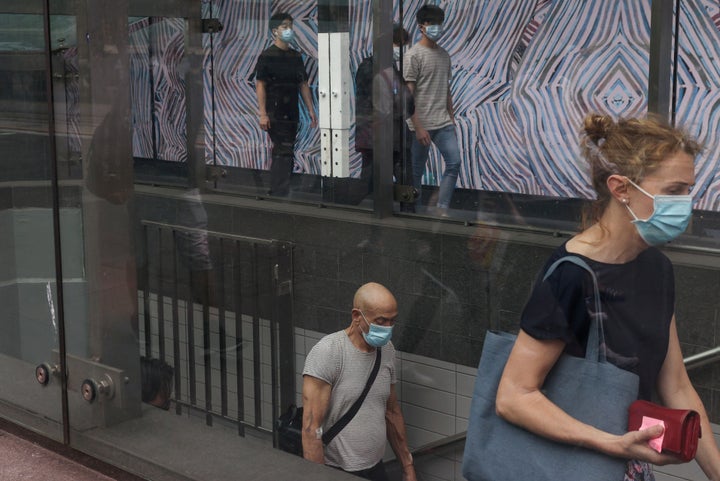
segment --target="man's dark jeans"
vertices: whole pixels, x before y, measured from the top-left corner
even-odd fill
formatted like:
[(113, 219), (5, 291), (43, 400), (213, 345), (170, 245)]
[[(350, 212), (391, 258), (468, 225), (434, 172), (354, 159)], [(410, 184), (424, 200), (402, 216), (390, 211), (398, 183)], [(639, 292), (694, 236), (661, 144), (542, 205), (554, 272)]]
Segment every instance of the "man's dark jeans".
[(283, 120), (275, 120), (271, 119), (271, 126), (268, 133), (273, 143), (272, 158), (272, 163), (270, 167), (271, 179), (270, 194), (278, 196), (288, 196), (290, 185), (290, 178), (293, 170), (294, 162), (294, 148), (296, 139), (298, 124), (296, 121)]

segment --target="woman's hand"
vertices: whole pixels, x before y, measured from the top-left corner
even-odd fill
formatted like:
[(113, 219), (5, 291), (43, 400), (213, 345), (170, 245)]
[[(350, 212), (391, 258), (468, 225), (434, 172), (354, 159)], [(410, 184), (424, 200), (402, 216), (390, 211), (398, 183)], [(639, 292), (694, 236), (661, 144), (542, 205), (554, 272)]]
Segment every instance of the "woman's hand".
[(663, 453), (659, 453), (649, 446), (649, 441), (662, 435), (664, 429), (660, 424), (643, 430), (637, 431), (631, 431), (619, 437), (617, 443), (603, 451), (610, 455), (628, 459), (636, 459), (658, 465), (679, 464), (684, 462), (679, 457), (669, 454)]

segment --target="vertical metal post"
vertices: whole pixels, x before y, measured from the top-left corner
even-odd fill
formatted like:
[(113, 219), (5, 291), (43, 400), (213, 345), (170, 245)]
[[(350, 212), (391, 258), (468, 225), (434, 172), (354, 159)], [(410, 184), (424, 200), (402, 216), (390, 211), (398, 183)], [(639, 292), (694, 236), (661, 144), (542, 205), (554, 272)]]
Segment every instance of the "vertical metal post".
[(152, 160), (158, 160), (157, 137), (155, 118), (155, 79), (153, 65), (153, 56), (154, 52), (153, 47), (154, 38), (153, 33), (153, 18), (151, 15), (148, 19), (148, 65), (149, 75), (148, 75), (150, 98), (150, 116), (151, 128), (152, 150)]
[(195, 345), (194, 320), (194, 302), (192, 290), (193, 280), (192, 270), (188, 269), (188, 289), (186, 299), (187, 340), (188, 350), (188, 368), (189, 388), (190, 402), (191, 406), (196, 406), (197, 399), (196, 392), (196, 374)]
[(666, 121), (670, 119), (672, 81), (673, 45), (673, 0), (653, 0), (651, 7), (651, 26), (650, 39), (648, 91), (648, 112), (655, 114)]
[(186, 74), (185, 80), (187, 131), (187, 163), (189, 171), (189, 177), (188, 181), (190, 186), (196, 186), (203, 190), (205, 186), (206, 174), (204, 136), (203, 87), (203, 71), (204, 51), (202, 43), (202, 22), (199, 2), (186, 2), (188, 6), (188, 20), (186, 32), (185, 55), (188, 61), (189, 68)]
[[(158, 333), (159, 355), (160, 360), (165, 361), (166, 354), (165, 349), (165, 328), (164, 324), (165, 320), (164, 307), (164, 296), (163, 289), (164, 285), (163, 272), (163, 230), (159, 228), (157, 229), (158, 237), (158, 246), (157, 285), (157, 303), (158, 325)], [(149, 258), (148, 260), (148, 269), (149, 267)]]
[[(179, 301), (178, 278), (178, 264), (179, 260), (177, 254), (177, 235), (175, 230), (172, 231), (172, 260), (173, 264), (172, 275), (173, 285), (172, 308), (173, 350), (174, 375), (175, 391), (175, 400), (182, 401), (181, 390), (181, 372), (180, 349), (179, 309), (178, 306)], [(182, 408), (181, 403), (176, 401), (176, 414), (179, 415), (182, 413)]]
[[(148, 358), (152, 357), (152, 349), (150, 307), (150, 287), (151, 271), (150, 256), (147, 256), (147, 262), (143, 290), (143, 300), (144, 340), (144, 344), (145, 356)], [(150, 252), (150, 248), (149, 229), (147, 225), (142, 226), (146, 254)]]
[[(279, 373), (280, 403), (278, 407), (282, 410), (295, 403), (296, 388), (295, 383), (295, 338), (292, 297), (292, 246), (286, 243), (277, 243), (274, 247), (276, 268), (274, 278), (273, 322), (279, 327), (278, 334), (277, 357), (279, 361)], [(275, 412), (274, 417), (280, 416), (281, 412)]]
[(225, 297), (226, 293), (225, 284), (225, 270), (226, 262), (224, 244), (224, 239), (220, 237), (219, 242), (220, 273), (217, 300), (219, 323), (219, 339), (220, 361), (221, 397), (221, 412), (222, 416), (227, 416), (228, 412), (228, 402), (227, 363), (227, 340), (225, 310)]
[[(375, 108), (373, 114), (373, 152), (374, 162), (373, 169), (374, 211), (377, 218), (391, 217), (393, 209), (393, 164), (392, 160), (393, 152), (393, 125), (392, 116), (382, 117)], [(392, 68), (393, 59), (392, 54), (392, 24), (393, 10), (392, 3), (385, 0), (373, 0), (373, 77), (379, 76), (384, 70)], [(381, 93), (373, 89), (373, 105), (379, 105)]]
[(55, 114), (51, 54), (51, 30), (50, 1), (46, 0), (43, 4), (43, 26), (45, 46), (45, 74), (48, 117), (49, 158), (51, 170), (52, 203), (53, 225), (56, 293), (57, 299), (58, 342), (61, 388), (61, 404), (63, 443), (67, 446), (70, 442), (70, 428), (67, 386), (66, 349), (64, 295), (61, 240), (60, 231), (60, 201), (58, 163), (56, 145)]
[(236, 363), (237, 392), (236, 403), (237, 401), (238, 434), (244, 437), (244, 390), (243, 347), (242, 320), (243, 311), (242, 294), (241, 250), (239, 241), (235, 241), (234, 245), (233, 282), (235, 321)]
[(262, 411), (261, 394), (262, 373), (261, 372), (261, 348), (260, 325), (260, 316), (259, 307), (260, 291), (258, 269), (259, 269), (258, 252), (258, 248), (257, 244), (253, 243), (252, 248), (251, 271), (252, 269), (252, 314), (253, 320), (252, 324), (253, 336), (253, 367), (255, 420), (254, 425), (257, 427), (261, 426)]
[(209, 313), (210, 291), (209, 278), (208, 281), (203, 283), (202, 299), (202, 314), (203, 318), (202, 322), (203, 330), (203, 350), (204, 372), (205, 402), (206, 424), (211, 427), (213, 423), (212, 416), (212, 377), (210, 333), (210, 317)]

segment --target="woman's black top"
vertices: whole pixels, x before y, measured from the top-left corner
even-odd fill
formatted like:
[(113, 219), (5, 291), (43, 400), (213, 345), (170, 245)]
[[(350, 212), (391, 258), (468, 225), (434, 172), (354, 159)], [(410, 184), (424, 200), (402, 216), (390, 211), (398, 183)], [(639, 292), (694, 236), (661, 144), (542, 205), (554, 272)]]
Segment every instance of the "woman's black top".
[[(588, 263), (596, 274), (600, 292), (608, 361), (621, 368), (638, 374), (640, 379), (639, 398), (650, 400), (668, 348), (670, 324), (674, 313), (674, 273), (669, 259), (656, 248), (650, 247), (633, 260), (623, 264), (602, 263), (574, 253)], [(594, 309), (592, 280), (588, 272), (576, 265), (568, 262), (561, 263), (546, 281), (542, 281), (545, 271), (556, 260), (569, 254), (563, 244), (548, 260), (535, 285), (521, 317), (521, 328), (532, 337), (543, 340), (558, 339), (566, 342), (565, 353), (580, 357), (584, 356), (590, 323), (590, 311)]]

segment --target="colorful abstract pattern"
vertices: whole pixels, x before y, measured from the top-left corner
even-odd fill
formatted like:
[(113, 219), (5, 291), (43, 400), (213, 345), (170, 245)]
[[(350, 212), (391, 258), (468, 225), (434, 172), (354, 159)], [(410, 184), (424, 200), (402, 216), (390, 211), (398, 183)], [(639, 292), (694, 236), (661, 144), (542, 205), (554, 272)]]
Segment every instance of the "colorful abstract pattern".
[[(581, 120), (587, 112), (598, 111), (617, 116), (643, 115), (647, 109), (647, 75), (649, 64), (650, 0), (612, 0), (600, 3), (577, 0), (444, 0), (435, 2), (446, 10), (445, 33), (439, 41), (453, 59), (452, 95), (457, 112), (457, 126), (463, 160), (458, 186), (466, 188), (565, 197), (588, 197), (592, 195), (577, 144)], [(226, 28), (212, 37), (205, 35), (205, 116), (207, 163), (267, 169), (270, 159), (269, 139), (257, 124), (257, 106), (252, 74), (259, 53), (271, 43), (268, 21), (272, 11), (286, 11), (294, 15), (298, 49), (303, 52), (313, 94), (317, 87), (317, 3), (304, 0), (203, 0), (203, 15), (218, 17)], [(720, 139), (718, 99), (720, 92), (716, 45), (720, 45), (720, 7), (718, 1), (690, 0), (681, 2), (676, 119), (707, 146), (699, 161), (695, 208), (720, 211), (720, 182), (716, 169)], [(182, 25), (166, 20), (167, 26), (154, 31), (153, 92), (158, 158), (184, 161), (184, 95), (178, 67), (182, 56)], [(138, 58), (133, 60), (133, 87), (136, 116), (135, 153), (146, 157), (152, 142), (148, 141), (150, 84), (143, 71), (148, 71), (149, 60), (140, 56), (142, 41), (149, 42), (146, 28), (137, 28), (133, 38)], [(351, 46), (350, 63), (352, 71), (372, 50), (372, 0), (351, 0), (349, 9)], [(318, 130), (310, 129), (307, 114), (303, 109), (296, 151), (297, 170), (319, 174), (320, 167)], [(403, 1), (404, 25), (416, 41), (415, 12), (426, 0)], [(427, 167), (437, 179), (443, 163), (433, 151)], [(360, 163), (351, 138), (351, 172), (357, 176)]]
[(717, 170), (720, 163), (720, 67), (717, 61), (718, 49), (720, 42), (720, 2), (704, 0), (680, 1), (680, 15), (679, 58), (676, 75), (677, 85), (677, 99), (675, 107), (676, 123), (686, 128), (704, 144), (705, 149), (698, 159), (697, 165), (696, 186), (694, 192), (696, 209), (720, 211), (720, 175)]
[(186, 121), (184, 74), (185, 66), (181, 66), (184, 56), (184, 34), (185, 24), (184, 19), (153, 17), (145, 17), (130, 23), (129, 31), (131, 80), (130, 88), (132, 107), (133, 133), (133, 151), (135, 156), (162, 160), (183, 161), (187, 160), (186, 133), (185, 129)]

